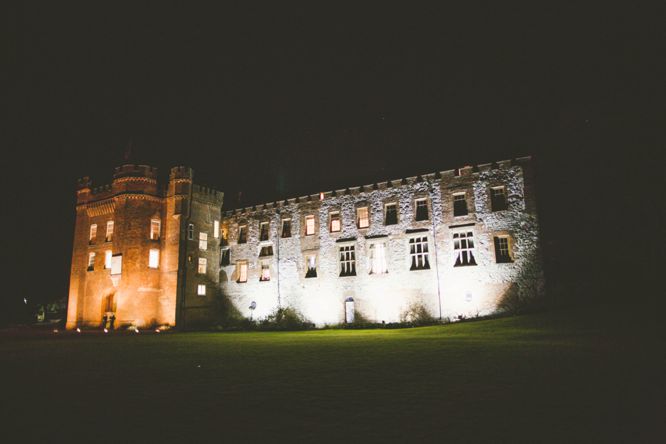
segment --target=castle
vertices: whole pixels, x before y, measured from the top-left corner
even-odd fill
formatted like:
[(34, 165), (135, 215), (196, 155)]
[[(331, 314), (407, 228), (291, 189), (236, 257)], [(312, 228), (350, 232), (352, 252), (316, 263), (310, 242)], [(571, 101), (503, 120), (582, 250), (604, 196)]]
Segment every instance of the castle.
[(67, 323), (67, 327), (108, 327), (187, 326), (214, 322), (223, 297), (245, 316), (260, 319), (282, 307), (293, 307), (318, 326), (356, 321), (391, 322), (407, 320), (416, 309), (426, 310), (432, 317), (453, 319), (501, 311), (506, 298), (536, 297), (542, 290), (542, 277), (532, 160), (525, 157), (309, 195), (222, 212), (223, 193), (194, 184), (192, 170), (185, 167), (172, 168), (165, 188), (158, 187), (156, 169), (141, 165), (125, 165), (116, 169), (111, 185), (92, 190), (89, 178), (79, 180)]

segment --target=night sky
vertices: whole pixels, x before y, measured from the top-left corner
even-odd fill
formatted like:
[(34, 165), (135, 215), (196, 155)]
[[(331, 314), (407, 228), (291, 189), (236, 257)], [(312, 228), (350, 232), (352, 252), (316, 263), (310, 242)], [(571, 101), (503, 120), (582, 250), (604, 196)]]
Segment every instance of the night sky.
[(5, 17), (3, 72), (7, 130), (3, 132), (3, 251), (6, 263), (2, 299), (11, 314), (24, 296), (32, 301), (53, 300), (67, 295), (74, 216), (75, 179), (88, 174), (99, 185), (109, 182), (112, 171), (129, 154), (129, 162), (156, 165), (165, 174), (171, 166), (185, 164), (194, 168), (196, 181), (226, 192), (226, 208), (249, 204), (530, 154), (537, 160), (540, 210), (548, 284), (553, 288), (591, 287), (594, 282), (617, 288), (621, 270), (639, 273), (635, 262), (650, 265), (658, 247), (638, 240), (639, 259), (632, 259), (625, 248), (639, 231), (659, 230), (664, 219), (663, 202), (642, 200), (645, 183), (663, 191), (663, 176), (647, 174), (651, 166), (664, 159), (659, 140), (664, 134), (664, 12), (625, 3), (622, 10), (555, 3), (513, 7), (503, 2), (492, 7), (454, 5), (448, 1), (437, 9), (345, 6), (337, 3), (315, 9), (218, 6), (215, 10), (196, 7), (173, 8), (158, 2), (143, 5), (89, 2), (72, 5), (48, 2), (13, 7)]

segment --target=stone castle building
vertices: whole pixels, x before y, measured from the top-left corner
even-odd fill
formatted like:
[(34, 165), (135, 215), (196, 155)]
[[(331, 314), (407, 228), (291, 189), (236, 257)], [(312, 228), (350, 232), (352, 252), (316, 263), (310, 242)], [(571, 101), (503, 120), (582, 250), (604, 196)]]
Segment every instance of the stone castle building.
[(506, 298), (534, 297), (541, 292), (542, 281), (533, 166), (529, 157), (515, 159), (314, 194), (221, 213), (222, 193), (194, 185), (192, 169), (182, 167), (172, 168), (167, 188), (158, 190), (155, 168), (128, 164), (116, 169), (112, 185), (92, 191), (86, 178), (79, 185), (67, 327), (80, 326), (118, 326), (180, 325), (214, 321), (218, 298), (226, 298), (245, 316), (260, 319), (281, 307), (293, 307), (318, 326), (364, 319), (381, 323), (405, 320), (415, 308), (426, 309), (433, 317), (450, 319), (495, 313)]

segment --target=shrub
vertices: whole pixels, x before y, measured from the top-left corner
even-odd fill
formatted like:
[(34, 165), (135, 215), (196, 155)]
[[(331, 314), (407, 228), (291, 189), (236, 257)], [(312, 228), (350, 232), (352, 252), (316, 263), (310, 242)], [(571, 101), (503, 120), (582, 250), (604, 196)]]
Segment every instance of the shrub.
[(438, 322), (430, 313), (424, 305), (419, 303), (413, 303), (402, 313), (401, 318), (401, 322), (410, 324), (415, 326), (432, 325)]
[(309, 321), (297, 310), (291, 307), (287, 307), (285, 308), (279, 308), (258, 323), (258, 328), (262, 330), (304, 330), (314, 328), (314, 324)]

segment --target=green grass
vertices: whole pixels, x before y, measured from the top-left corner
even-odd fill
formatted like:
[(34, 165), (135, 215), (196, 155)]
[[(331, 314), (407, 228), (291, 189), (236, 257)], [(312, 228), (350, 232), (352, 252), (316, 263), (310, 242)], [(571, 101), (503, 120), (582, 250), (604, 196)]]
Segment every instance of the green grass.
[(338, 442), (380, 441), (395, 442), (491, 441), (496, 442), (649, 441), (663, 415), (662, 391), (663, 347), (656, 340), (654, 324), (610, 310), (606, 312), (558, 312), (451, 325), (398, 330), (332, 330), (301, 332), (147, 334), (114, 336), (58, 335), (23, 337), (0, 335), (0, 351), (3, 379), (4, 432), (29, 440), (50, 438), (56, 441), (83, 442), (211, 441)]

